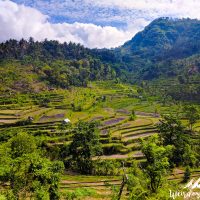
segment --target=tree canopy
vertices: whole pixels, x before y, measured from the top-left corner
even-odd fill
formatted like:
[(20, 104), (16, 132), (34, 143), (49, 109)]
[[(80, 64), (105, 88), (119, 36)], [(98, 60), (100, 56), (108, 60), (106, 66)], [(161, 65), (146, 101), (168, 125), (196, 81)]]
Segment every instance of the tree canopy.
[(21, 132), (0, 146), (0, 181), (4, 183), (9, 183), (9, 189), (5, 193), (8, 199), (21, 199), (30, 196), (36, 199), (45, 199), (54, 200), (59, 199), (59, 186), (60, 176), (64, 168), (63, 162), (57, 161), (51, 161), (43, 155), (41, 151), (37, 147), (37, 143), (33, 137), (24, 132)]
[(72, 143), (71, 143), (69, 148), (70, 152), (71, 157), (72, 155), (72, 160), (75, 161), (76, 166), (80, 172), (85, 173), (91, 173), (92, 167), (92, 157), (99, 155), (103, 152), (102, 151), (101, 145), (99, 141), (100, 137), (99, 136), (99, 131), (97, 128), (97, 123), (95, 122), (86, 122), (80, 121), (77, 125), (73, 131), (73, 138)]

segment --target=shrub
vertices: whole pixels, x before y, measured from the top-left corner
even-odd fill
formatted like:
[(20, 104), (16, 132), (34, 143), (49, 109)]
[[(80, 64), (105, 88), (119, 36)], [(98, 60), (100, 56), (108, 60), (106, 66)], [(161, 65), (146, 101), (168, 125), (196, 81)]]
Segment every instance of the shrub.
[(63, 194), (63, 196), (65, 200), (69, 200), (80, 199), (80, 200), (84, 198), (85, 197), (94, 196), (96, 194), (95, 190), (86, 188), (76, 188), (78, 189), (74, 189), (76, 190), (72, 192), (69, 191)]
[(184, 173), (183, 182), (185, 183), (189, 180), (191, 175), (190, 168), (191, 167), (187, 166), (185, 172)]
[(93, 175), (119, 175), (121, 171), (120, 166), (121, 168), (121, 163), (119, 161), (113, 160), (96, 160), (98, 161), (94, 161), (93, 166)]
[(118, 153), (122, 150), (123, 146), (123, 144), (117, 143), (109, 143), (111, 144), (107, 144), (103, 146), (103, 154), (108, 155), (110, 155)]

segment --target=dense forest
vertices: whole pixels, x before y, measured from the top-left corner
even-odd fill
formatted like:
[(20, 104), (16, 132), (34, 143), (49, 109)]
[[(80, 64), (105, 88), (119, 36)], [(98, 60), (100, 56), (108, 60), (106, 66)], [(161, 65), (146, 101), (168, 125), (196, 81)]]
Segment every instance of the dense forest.
[(182, 19), (158, 18), (124, 45), (115, 49), (90, 49), (78, 44), (45, 40), (41, 42), (35, 41), (31, 38), (27, 41), (23, 39), (19, 41), (11, 39), (0, 44), (0, 200), (74, 200), (78, 199), (141, 200), (163, 200), (180, 199), (184, 196), (193, 194), (194, 199), (199, 197), (199, 188), (185, 187), (190, 180), (197, 180), (200, 175), (200, 68), (200, 20)]
[[(199, 94), (200, 62), (199, 58), (200, 50), (199, 36), (200, 24), (199, 20), (160, 18), (155, 20), (142, 31), (135, 35), (132, 40), (128, 41), (122, 46), (118, 48), (110, 50), (106, 49), (88, 49), (79, 44), (69, 43), (65, 43), (61, 44), (56, 41), (52, 41), (34, 42), (33, 37), (27, 41), (23, 39), (19, 41), (14, 40), (10, 40), (0, 44), (0, 69), (2, 72), (0, 81), (5, 87), (1, 87), (1, 91), (5, 91), (9, 90), (14, 91), (18, 88), (19, 80), (23, 80), (25, 85), (40, 85), (35, 89), (48, 88), (44, 86), (67, 88), (71, 86), (87, 86), (88, 81), (113, 79), (117, 81), (142, 84), (149, 86), (143, 88), (153, 88), (152, 83), (162, 87), (157, 87), (165, 90), (168, 95), (174, 97), (178, 100), (190, 100), (199, 101)], [(34, 86), (31, 88), (25, 88), (29, 91), (34, 91)], [(175, 88), (169, 87), (176, 84)], [(16, 71), (15, 75), (10, 71)], [(29, 77), (26, 76), (28, 71)], [(178, 97), (175, 93), (179, 93)]]
[(151, 85), (152, 80), (157, 83), (158, 89), (162, 86), (162, 90), (158, 90), (160, 94), (164, 90), (171, 96), (179, 100), (191, 100), (199, 101), (200, 92), (199, 94), (200, 66), (199, 56), (200, 54), (200, 33), (199, 35), (200, 27), (200, 21), (195, 19), (182, 19), (160, 18), (150, 23), (144, 30), (136, 34), (131, 40), (127, 42), (121, 47), (116, 49), (117, 54), (121, 55), (121, 60), (126, 63), (130, 72), (132, 72), (132, 81), (139, 82), (145, 81)]
[(101, 61), (96, 53), (78, 44), (70, 43), (59, 44), (57, 41), (34, 42), (31, 37), (29, 41), (21, 40), (19, 42), (15, 40), (10, 40), (0, 45), (0, 56), (1, 64), (0, 62), (1, 78), (0, 80), (1, 84), (1, 91), (12, 91), (10, 92), (21, 90), (21, 92), (34, 92), (34, 90), (47, 89), (52, 87), (69, 88), (69, 86), (87, 86), (88, 81), (101, 80), (107, 80), (115, 78), (116, 76), (115, 70), (111, 68), (110, 64)]

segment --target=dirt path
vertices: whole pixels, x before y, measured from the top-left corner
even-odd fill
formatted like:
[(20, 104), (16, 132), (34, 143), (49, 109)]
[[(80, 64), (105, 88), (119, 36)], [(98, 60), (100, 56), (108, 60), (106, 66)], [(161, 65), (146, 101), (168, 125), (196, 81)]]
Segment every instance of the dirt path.
[(108, 159), (125, 159), (130, 157), (133, 158), (140, 158), (141, 156), (141, 159), (144, 155), (143, 156), (142, 152), (138, 151), (139, 152), (135, 152), (130, 154), (123, 154), (125, 155), (121, 154), (106, 155), (105, 155), (97, 157), (94, 157), (93, 160), (95, 160), (99, 159), (99, 158), (104, 160), (105, 158), (105, 160)]
[(148, 116), (158, 118), (162, 117), (159, 115), (161, 114), (155, 113), (149, 113), (137, 111), (135, 111), (136, 116), (137, 115), (144, 116)]
[(131, 136), (127, 136), (123, 138), (124, 141), (128, 141), (128, 140), (142, 138), (150, 136), (156, 133), (152, 132), (154, 133), (150, 132), (149, 133), (139, 134)]
[(121, 184), (121, 180), (103, 180), (101, 181), (81, 182), (82, 181), (78, 182), (65, 180), (62, 180), (61, 183), (61, 188), (76, 188), (85, 187), (83, 188), (87, 187), (94, 188), (99, 187), (97, 188), (101, 187), (104, 188), (110, 185), (119, 185)]

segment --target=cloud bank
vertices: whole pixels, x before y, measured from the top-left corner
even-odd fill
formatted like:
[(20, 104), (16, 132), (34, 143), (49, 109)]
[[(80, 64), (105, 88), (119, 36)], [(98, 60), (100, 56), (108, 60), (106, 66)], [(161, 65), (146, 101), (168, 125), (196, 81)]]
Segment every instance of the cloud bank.
[(11, 38), (17, 39), (33, 37), (36, 40), (40, 41), (46, 38), (50, 40), (57, 40), (61, 42), (69, 42), (70, 41), (83, 44), (84, 46), (92, 48), (108, 48), (120, 46), (125, 42), (133, 37), (137, 32), (141, 30), (149, 23), (156, 18), (161, 17), (175, 17), (180, 18), (187, 17), (200, 19), (200, 0), (12, 0), (0, 0), (0, 41), (4, 41)]
[(116, 7), (120, 9), (127, 9), (138, 10), (146, 12), (146, 15), (153, 16), (160, 16), (158, 15), (167, 16), (175, 16), (180, 18), (184, 17), (195, 18), (200, 18), (200, 11), (199, 13), (200, 5), (200, 1), (198, 0), (84, 0), (88, 3), (91, 3), (97, 5), (95, 6), (104, 7)]
[(39, 11), (33, 8), (22, 5), (19, 5), (13, 2), (9, 1), (4, 1), (0, 0), (0, 28), (0, 41), (4, 41), (11, 38), (20, 40), (19, 39), (23, 38), (27, 39), (32, 36), (36, 40), (41, 41), (46, 38), (50, 40), (57, 40), (61, 42), (67, 42), (71, 41), (82, 44), (88, 47), (93, 48), (109, 48), (118, 46), (122, 44), (127, 40), (131, 38), (133, 33), (129, 31), (119, 30), (115, 27), (107, 26), (103, 27), (92, 24), (88, 24), (80, 23), (76, 22), (71, 24), (67, 23), (50, 23), (47, 16), (43, 14)]

